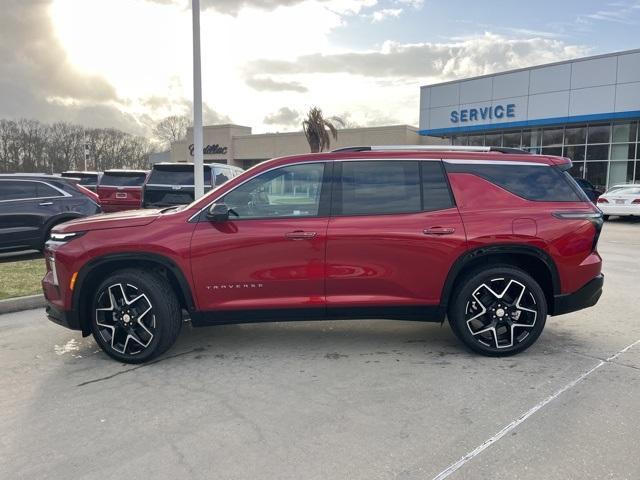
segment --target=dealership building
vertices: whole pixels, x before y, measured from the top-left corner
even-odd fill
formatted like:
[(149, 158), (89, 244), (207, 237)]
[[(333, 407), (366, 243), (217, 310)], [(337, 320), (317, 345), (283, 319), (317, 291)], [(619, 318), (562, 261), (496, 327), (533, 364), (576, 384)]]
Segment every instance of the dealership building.
[(620, 183), (640, 181), (640, 150), (638, 146), (638, 121), (640, 117), (640, 49), (561, 62), (421, 87), (419, 133), (424, 136), (442, 137), (457, 145), (518, 147), (538, 153), (566, 156), (573, 160), (572, 175), (587, 179), (600, 188)]

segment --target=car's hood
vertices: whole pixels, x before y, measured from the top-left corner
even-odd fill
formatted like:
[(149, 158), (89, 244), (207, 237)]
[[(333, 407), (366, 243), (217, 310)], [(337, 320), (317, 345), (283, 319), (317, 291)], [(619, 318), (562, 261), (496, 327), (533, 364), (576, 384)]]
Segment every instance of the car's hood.
[(117, 228), (143, 226), (149, 224), (158, 218), (160, 214), (160, 209), (147, 209), (145, 210), (134, 210), (104, 214), (94, 215), (89, 217), (73, 220), (59, 225), (54, 228), (55, 232), (65, 233), (83, 231)]

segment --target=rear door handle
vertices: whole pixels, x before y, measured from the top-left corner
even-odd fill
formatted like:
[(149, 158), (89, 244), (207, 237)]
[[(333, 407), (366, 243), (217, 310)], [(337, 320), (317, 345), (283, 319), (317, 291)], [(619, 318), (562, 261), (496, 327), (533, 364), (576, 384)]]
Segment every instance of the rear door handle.
[(317, 232), (307, 231), (293, 231), (295, 232), (290, 232), (285, 234), (285, 238), (292, 240), (301, 240), (312, 239), (317, 236)]
[(431, 227), (426, 229), (425, 230), (424, 228), (423, 233), (427, 235), (445, 235), (452, 234), (455, 232), (455, 228), (451, 227)]
[(39, 203), (39, 206), (46, 206), (53, 205), (53, 202), (43, 202)]

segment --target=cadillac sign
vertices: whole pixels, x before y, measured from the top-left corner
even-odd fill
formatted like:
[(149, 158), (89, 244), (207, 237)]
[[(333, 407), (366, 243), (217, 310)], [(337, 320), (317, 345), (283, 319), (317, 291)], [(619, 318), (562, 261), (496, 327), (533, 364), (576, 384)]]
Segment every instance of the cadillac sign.
[[(219, 144), (212, 144), (204, 146), (203, 151), (203, 155), (218, 155), (227, 153), (227, 147), (220, 146)], [(191, 157), (193, 156), (194, 150), (194, 145), (192, 144), (188, 146)]]

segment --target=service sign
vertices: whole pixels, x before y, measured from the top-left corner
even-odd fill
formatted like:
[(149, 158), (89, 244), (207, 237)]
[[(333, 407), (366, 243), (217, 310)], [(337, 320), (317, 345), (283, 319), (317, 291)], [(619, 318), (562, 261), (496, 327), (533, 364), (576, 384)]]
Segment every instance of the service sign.
[(494, 119), (515, 118), (516, 114), (516, 104), (510, 103), (508, 104), (500, 104), (488, 106), (453, 110), (450, 113), (450, 122), (454, 124), (482, 122), (487, 122)]

